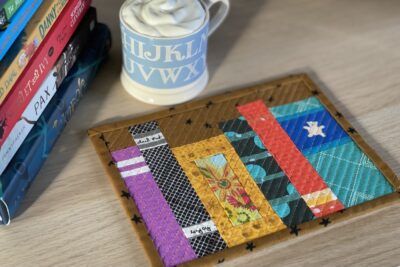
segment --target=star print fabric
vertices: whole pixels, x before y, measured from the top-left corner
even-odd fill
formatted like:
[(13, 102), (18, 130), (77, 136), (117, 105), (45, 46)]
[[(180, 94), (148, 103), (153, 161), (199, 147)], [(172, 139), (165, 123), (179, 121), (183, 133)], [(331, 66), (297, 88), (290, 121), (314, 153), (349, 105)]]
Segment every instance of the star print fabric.
[[(302, 152), (310, 163), (321, 176), (341, 202), (348, 208), (378, 197), (394, 192), (394, 189), (383, 175), (368, 157), (349, 136), (324, 107), (317, 98), (311, 97), (306, 99), (288, 104), (270, 108), (271, 112), (291, 139)], [(309, 133), (304, 127), (308, 125), (307, 122), (313, 122), (320, 127), (325, 126), (321, 129), (325, 136), (315, 135), (308, 137)]]
[(271, 244), (304, 235), (358, 215), (369, 209), (374, 209), (385, 203), (393, 203), (398, 200), (398, 194), (393, 193), (400, 185), (396, 175), (363, 140), (360, 135), (319, 89), (315, 87), (309, 79), (303, 76), (295, 76), (277, 82), (259, 85), (236, 92), (231, 92), (202, 101), (180, 105), (151, 115), (111, 124), (90, 130), (89, 134), (133, 227), (148, 256), (152, 266), (209, 266), (223, 262), (227, 263), (240, 256), (267, 248)]

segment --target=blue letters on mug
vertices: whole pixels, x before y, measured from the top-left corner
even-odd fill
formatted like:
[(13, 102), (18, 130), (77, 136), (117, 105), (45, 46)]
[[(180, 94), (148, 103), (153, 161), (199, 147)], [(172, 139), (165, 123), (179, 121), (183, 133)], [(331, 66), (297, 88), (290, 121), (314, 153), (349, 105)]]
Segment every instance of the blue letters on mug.
[(121, 22), (122, 43), (124, 52), (123, 55), (123, 65), (124, 69), (131, 79), (138, 83), (148, 87), (162, 89), (176, 89), (180, 87), (188, 85), (199, 79), (206, 70), (206, 59), (208, 35), (208, 22), (205, 22), (199, 30), (188, 36), (169, 38), (160, 38), (141, 35), (134, 32)]

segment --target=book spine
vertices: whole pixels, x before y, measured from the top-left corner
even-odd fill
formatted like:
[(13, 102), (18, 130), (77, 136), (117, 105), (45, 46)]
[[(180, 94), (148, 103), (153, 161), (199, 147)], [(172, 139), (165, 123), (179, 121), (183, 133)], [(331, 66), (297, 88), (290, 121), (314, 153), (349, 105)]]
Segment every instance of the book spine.
[(12, 17), (20, 7), (25, 1), (26, 0), (9, 0), (4, 4), (3, 8), (5, 11), (6, 17), (9, 21)]
[(58, 59), (56, 63), (24, 111), (20, 119), (13, 128), (0, 149), (0, 176), (23, 142), (54, 95), (62, 82), (72, 67), (87, 41), (90, 34), (93, 30), (96, 23), (96, 12), (94, 8), (91, 7), (78, 29), (65, 48), (62, 54)]
[(62, 52), (67, 43), (90, 6), (91, 0), (71, 0), (65, 8), (65, 12), (62, 12), (59, 18), (54, 25), (37, 51), (5, 100), (0, 107), (0, 146), (2, 146), (12, 129), (18, 121), (34, 94), (38, 91), (39, 87)]
[(43, 0), (31, 0), (25, 2), (17, 11), (4, 31), (0, 32), (0, 61), (1, 61), (13, 43), (25, 27), (41, 4)]
[(13, 217), (30, 184), (36, 176), (66, 124), (69, 120), (79, 101), (94, 77), (99, 65), (107, 54), (111, 40), (111, 35), (109, 30), (104, 24), (98, 24), (90, 39), (89, 44), (85, 49), (52, 100), (41, 116), (31, 132), (5, 171), (0, 177), (0, 181), (6, 181), (7, 185), (3, 183), (3, 195), (0, 199), (3, 209), (0, 205), (0, 215), (3, 224), (9, 224), (9, 219)]
[[(5, 63), (1, 62), (0, 63), (0, 69), (7, 69), (0, 78), (0, 105), (12, 88), (29, 61), (36, 51), (64, 8), (67, 4), (67, 0), (58, 0), (56, 1), (47, 1), (43, 4), (40, 7), (26, 27), (23, 32), (24, 36), (22, 45), (18, 43), (16, 40), (5, 56), (4, 59)], [(14, 46), (22, 47), (16, 55), (12, 55), (14, 52)], [(9, 54), (10, 52), (10, 57), (14, 56), (13, 60), (8, 60)], [(9, 66), (3, 66), (6, 62)]]

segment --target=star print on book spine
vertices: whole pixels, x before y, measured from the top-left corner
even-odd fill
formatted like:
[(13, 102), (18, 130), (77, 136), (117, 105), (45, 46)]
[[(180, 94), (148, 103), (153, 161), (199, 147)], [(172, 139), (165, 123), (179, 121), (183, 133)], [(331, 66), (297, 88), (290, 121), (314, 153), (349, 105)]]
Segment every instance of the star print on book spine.
[(129, 128), (135, 142), (139, 148), (151, 171), (157, 185), (169, 206), (174, 214), (176, 219), (189, 240), (193, 249), (199, 258), (200, 257), (216, 252), (225, 248), (226, 244), (219, 234), (213, 222), (196, 194), (189, 181), (176, 159), (172, 153), (166, 140), (161, 132), (157, 123), (153, 121), (142, 124), (133, 126)]
[[(315, 169), (324, 180), (345, 207), (351, 207), (384, 195), (394, 192), (394, 189), (383, 175), (368, 157), (349, 136), (347, 132), (338, 123), (334, 118), (314, 96), (303, 100), (271, 108), (271, 112), (278, 121), (281, 126)], [(335, 116), (340, 117), (338, 111)], [(372, 184), (375, 186), (367, 186)]]
[(252, 177), (274, 210), (280, 217), (284, 223), (290, 227), (312, 220), (314, 216), (310, 209), (287, 177), (272, 156), (266, 149), (257, 135), (248, 124), (244, 117), (220, 123), (219, 126), (238, 154)]
[[(182, 231), (180, 226), (176, 220), (174, 215), (155, 182), (153, 177), (138, 147), (128, 147), (128, 148), (112, 152), (112, 156), (129, 192), (134, 200), (139, 211), (157, 248), (162, 259), (167, 266), (174, 266), (180, 263), (198, 258), (193, 250), (189, 241)], [(136, 224), (142, 221), (136, 214), (131, 218)], [(164, 224), (159, 228), (161, 220)]]
[(344, 208), (343, 204), (339, 201), (334, 193), (329, 189), (324, 181), (299, 150), (268, 109), (263, 102), (259, 100), (242, 106), (236, 107), (244, 117), (253, 130), (258, 134), (262, 143), (272, 155), (287, 176), (310, 208), (313, 213), (317, 218), (340, 210)]

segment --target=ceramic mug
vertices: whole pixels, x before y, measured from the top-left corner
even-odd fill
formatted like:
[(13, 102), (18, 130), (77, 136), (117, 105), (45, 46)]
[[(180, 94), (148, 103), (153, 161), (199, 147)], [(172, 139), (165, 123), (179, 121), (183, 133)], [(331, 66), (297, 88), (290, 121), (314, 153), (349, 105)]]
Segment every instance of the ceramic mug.
[[(136, 31), (125, 22), (121, 14), (128, 2), (125, 2), (120, 9), (120, 21), (123, 56), (123, 67), (121, 75), (121, 82), (126, 91), (136, 98), (147, 103), (159, 105), (170, 105), (184, 102), (193, 98), (201, 92), (206, 86), (208, 82), (208, 72), (206, 59), (208, 38), (219, 26), (223, 21), (227, 15), (229, 10), (229, 0), (200, 0), (201, 3), (206, 13), (206, 18), (202, 25), (195, 31), (187, 35), (176, 37), (154, 37), (143, 34)], [(210, 8), (217, 3), (221, 3), (214, 16), (210, 19)]]

